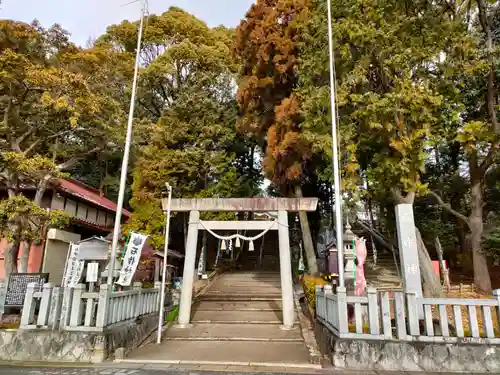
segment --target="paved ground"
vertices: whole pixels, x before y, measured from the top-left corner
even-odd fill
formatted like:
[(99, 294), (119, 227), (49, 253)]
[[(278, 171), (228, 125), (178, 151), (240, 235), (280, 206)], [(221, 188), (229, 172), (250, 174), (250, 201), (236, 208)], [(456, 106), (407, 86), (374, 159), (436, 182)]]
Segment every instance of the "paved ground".
[(192, 309), (191, 320), (192, 326), (188, 328), (178, 328), (174, 325), (167, 330), (160, 345), (154, 344), (144, 346), (131, 352), (122, 362), (147, 364), (192, 365), (252, 366), (259, 365), (286, 368), (294, 367), (314, 369), (321, 366), (310, 364), (310, 352), (305, 343), (298, 324), (291, 330), (281, 330), (282, 321), (280, 283), (280, 274), (268, 272), (236, 272), (225, 274), (215, 280), (197, 300)]
[[(0, 366), (0, 374), (3, 375), (229, 375), (247, 375), (252, 372), (230, 371), (232, 370), (221, 371), (205, 370), (201, 368), (168, 368), (151, 365), (147, 365), (140, 368), (99, 367), (79, 368), (42, 367), (38, 368)], [(303, 374), (317, 375), (319, 374), (328, 375), (422, 375), (425, 373), (388, 372), (362, 371), (345, 371), (330, 369), (332, 370), (326, 370), (306, 372), (304, 371), (298, 373)], [(292, 371), (282, 372), (273, 372), (271, 368), (268, 372), (260, 372), (257, 374), (267, 374), (271, 375), (290, 374), (297, 373)], [(439, 375), (427, 373), (424, 375)], [(442, 372), (440, 375), (447, 375)]]

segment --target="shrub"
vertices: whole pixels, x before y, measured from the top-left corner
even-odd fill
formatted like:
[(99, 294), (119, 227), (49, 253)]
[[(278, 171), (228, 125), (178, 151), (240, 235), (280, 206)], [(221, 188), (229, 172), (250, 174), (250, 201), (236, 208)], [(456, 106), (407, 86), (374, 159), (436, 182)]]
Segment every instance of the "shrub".
[(328, 283), (320, 277), (317, 277), (309, 275), (303, 275), (302, 282), (305, 295), (309, 306), (314, 312), (316, 307), (315, 301), (316, 302), (315, 290), (317, 285), (327, 285)]

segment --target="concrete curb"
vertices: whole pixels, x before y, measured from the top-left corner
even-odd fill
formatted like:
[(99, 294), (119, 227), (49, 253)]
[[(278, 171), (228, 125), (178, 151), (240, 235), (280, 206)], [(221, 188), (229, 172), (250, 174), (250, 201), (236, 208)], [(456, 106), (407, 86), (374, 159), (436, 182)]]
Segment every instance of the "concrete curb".
[(318, 347), (315, 336), (313, 327), (311, 327), (311, 323), (303, 313), (296, 289), (294, 287), (294, 300), (295, 304), (302, 336), (305, 344), (310, 354), (310, 359), (311, 363), (317, 364), (321, 366), (322, 363), (324, 363), (324, 357), (321, 353)]
[(164, 341), (237, 341), (260, 342), (301, 342), (305, 341), (301, 338), (292, 338), (288, 339), (286, 338), (279, 339), (270, 338), (272, 339), (266, 338), (238, 337), (169, 337), (171, 338), (166, 337)]
[(206, 365), (211, 366), (211, 365), (218, 366), (230, 366), (253, 367), (273, 367), (290, 368), (313, 369), (322, 369), (321, 365), (313, 364), (307, 364), (272, 362), (248, 362), (226, 361), (225, 362), (219, 361), (210, 361), (168, 360), (130, 360), (125, 359), (121, 360), (115, 360), (114, 363), (124, 363), (147, 364), (155, 364), (178, 365), (187, 365), (202, 366)]

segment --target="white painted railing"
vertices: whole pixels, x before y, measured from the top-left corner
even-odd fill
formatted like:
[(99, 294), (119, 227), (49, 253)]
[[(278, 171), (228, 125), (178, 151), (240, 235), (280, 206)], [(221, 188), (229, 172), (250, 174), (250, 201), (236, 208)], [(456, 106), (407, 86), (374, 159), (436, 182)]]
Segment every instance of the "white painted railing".
[[(500, 290), (494, 290), (494, 299), (433, 298), (421, 298), (424, 314), (422, 323), (413, 311), (409, 309), (409, 331), (414, 341), (437, 342), (445, 342), (449, 343), (458, 342), (485, 343), (500, 344), (500, 334), (498, 330), (500, 323)], [(417, 301), (416, 295), (407, 294), (408, 307)]]
[[(42, 290), (37, 290), (40, 284), (36, 283), (28, 284), (20, 325), (21, 329), (48, 328), (55, 328), (58, 323), (60, 314), (60, 309), (62, 298), (62, 292), (61, 288), (57, 287), (50, 283), (44, 284)], [(39, 306), (38, 313), (35, 320), (35, 313), (37, 305)]]
[[(381, 339), (385, 337), (380, 333), (380, 308), (377, 299), (377, 291), (373, 288), (368, 288), (367, 292), (367, 296), (360, 297), (356, 296), (348, 296), (345, 288), (338, 287), (334, 295), (331, 286), (328, 285), (323, 288), (319, 287), (316, 288), (316, 309), (317, 317), (337, 335), (344, 338), (352, 338), (356, 337), (368, 339)], [(349, 310), (354, 311), (354, 326), (351, 333), (349, 322)]]
[[(395, 292), (391, 296), (390, 292), (378, 292), (373, 288), (368, 288), (366, 297), (346, 296), (345, 288), (338, 288), (334, 295), (331, 286), (316, 287), (316, 313), (318, 320), (331, 330), (334, 334), (341, 338), (353, 338), (376, 340), (393, 340), (454, 343), (459, 342), (500, 344), (500, 290), (494, 291), (494, 299), (428, 298), (417, 299), (416, 294)], [(419, 317), (419, 309), (423, 310), (423, 317)]]
[[(110, 325), (134, 319), (140, 316), (157, 312), (159, 308), (161, 283), (156, 283), (154, 288), (142, 288), (142, 283), (134, 283), (132, 290), (117, 292), (111, 292), (106, 284), (100, 286), (99, 292), (86, 292), (84, 284), (78, 284), (72, 289), (66, 289), (64, 297), (61, 288), (54, 288), (52, 284), (45, 284), (41, 291), (35, 291), (36, 283), (28, 285), (21, 321), (20, 329), (49, 328), (57, 328), (73, 331), (101, 331)], [(38, 315), (35, 320), (35, 310), (39, 304)]]

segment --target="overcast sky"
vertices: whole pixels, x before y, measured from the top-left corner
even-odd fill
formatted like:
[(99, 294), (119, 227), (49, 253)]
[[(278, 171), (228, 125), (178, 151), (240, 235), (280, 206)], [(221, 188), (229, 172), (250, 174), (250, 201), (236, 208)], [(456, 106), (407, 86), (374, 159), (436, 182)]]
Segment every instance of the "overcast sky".
[[(41, 22), (43, 26), (48, 27), (55, 23), (59, 23), (72, 34), (72, 41), (83, 46), (89, 38), (95, 38), (103, 33), (108, 25), (118, 23), (124, 19), (135, 20), (139, 18), (140, 8), (139, 3), (121, 6), (131, 0), (2, 0), (0, 11), (0, 19), (12, 19), (29, 22), (36, 18)], [(160, 14), (165, 11), (171, 6), (177, 6), (193, 14), (211, 26), (217, 26), (221, 24), (228, 26), (237, 26), (240, 20), (255, 0), (149, 0), (149, 9), (150, 13)]]

